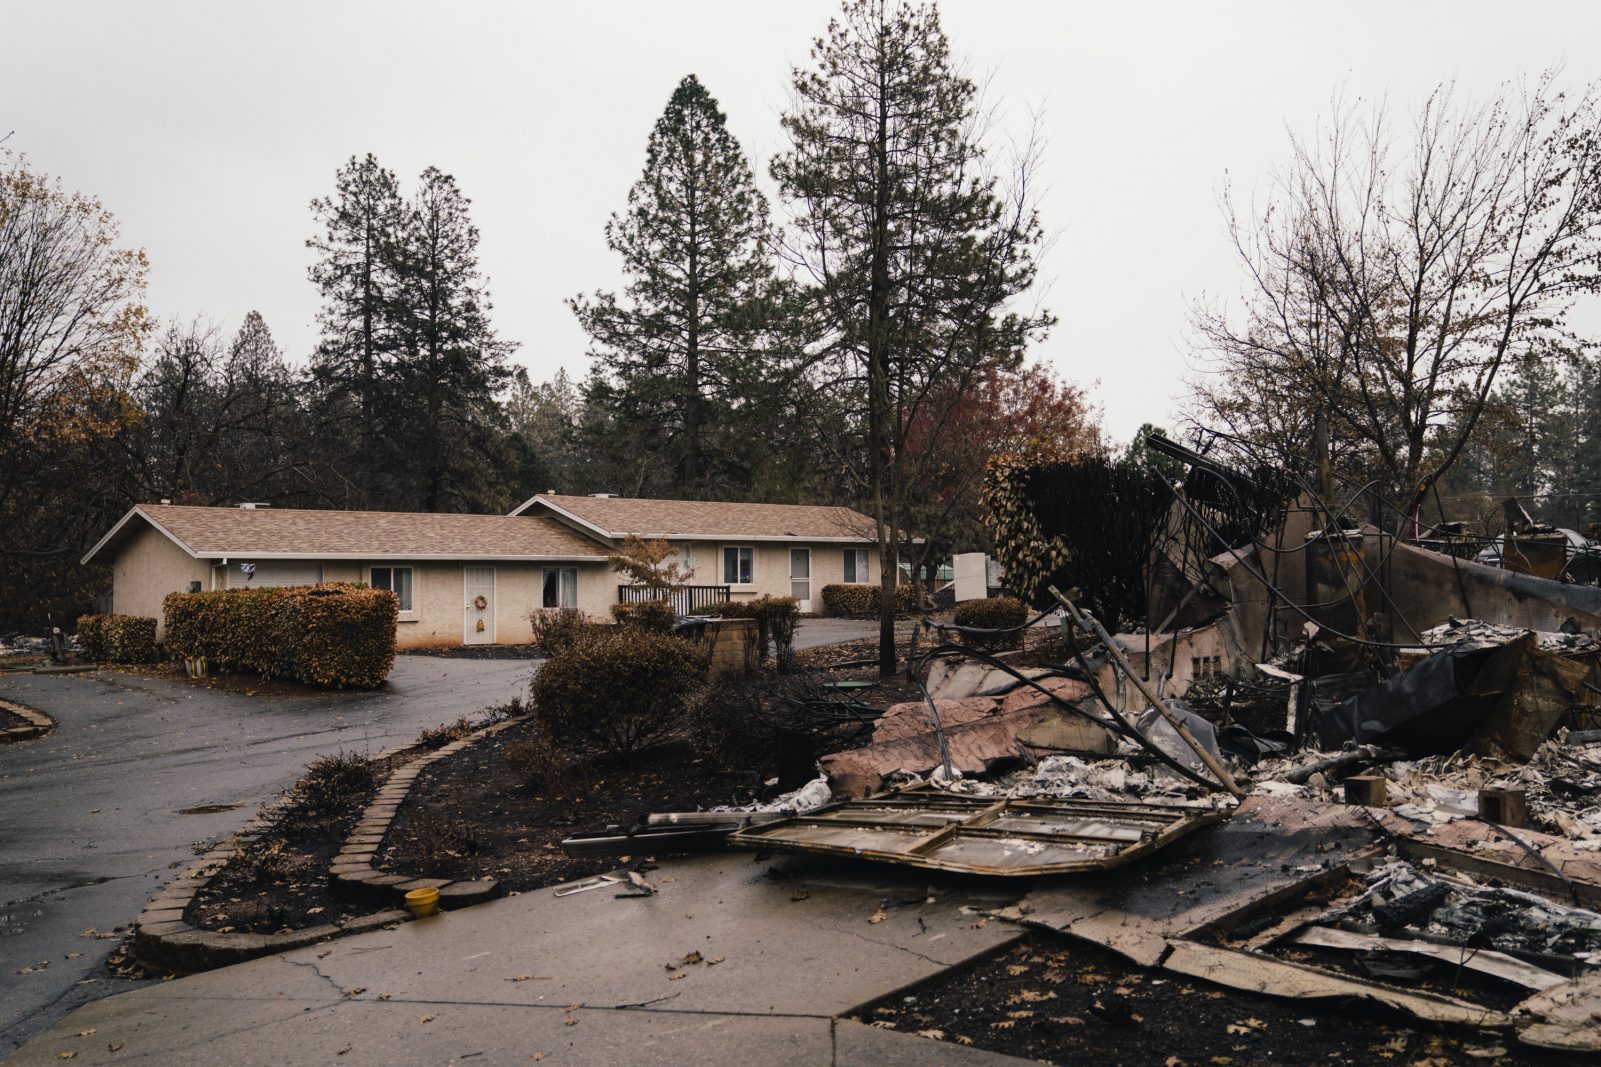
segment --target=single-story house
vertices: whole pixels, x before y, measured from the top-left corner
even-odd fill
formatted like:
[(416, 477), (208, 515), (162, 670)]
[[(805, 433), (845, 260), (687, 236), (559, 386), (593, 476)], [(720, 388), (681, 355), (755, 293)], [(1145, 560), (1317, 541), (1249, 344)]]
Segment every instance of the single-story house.
[(162, 618), (162, 599), (171, 592), (353, 581), (393, 590), (400, 601), (400, 647), (512, 643), (530, 641), (529, 611), (546, 607), (573, 607), (606, 619), (612, 603), (640, 598), (641, 589), (623, 584), (606, 560), (628, 535), (667, 540), (680, 550), (677, 560), (695, 571), (694, 585), (679, 594), (680, 610), (766, 594), (797, 596), (805, 613), (819, 609), (822, 585), (845, 582), (870, 583), (878, 578), (872, 520), (844, 507), (660, 500), (538, 494), (506, 516), (284, 509), (260, 505), (201, 507), (160, 504), (135, 505), (83, 558), (84, 563), (109, 563), (113, 568), (112, 612)]

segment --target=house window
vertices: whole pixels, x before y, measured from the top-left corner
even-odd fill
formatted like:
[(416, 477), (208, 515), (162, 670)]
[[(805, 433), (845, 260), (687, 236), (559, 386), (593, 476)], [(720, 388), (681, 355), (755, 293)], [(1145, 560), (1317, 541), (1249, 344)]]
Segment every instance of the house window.
[(844, 567), (843, 582), (850, 584), (864, 584), (870, 581), (868, 560), (869, 556), (868, 549), (845, 549), (844, 554)]
[(752, 547), (734, 546), (724, 546), (723, 551), (723, 583), (729, 585), (747, 585), (753, 582), (753, 551)]
[(372, 567), (370, 573), (370, 586), (375, 589), (389, 590), (395, 594), (399, 603), (399, 611), (406, 612), (413, 610), (413, 572), (411, 567)]
[(577, 608), (577, 567), (544, 567), (543, 572), (541, 604), (543, 608)]

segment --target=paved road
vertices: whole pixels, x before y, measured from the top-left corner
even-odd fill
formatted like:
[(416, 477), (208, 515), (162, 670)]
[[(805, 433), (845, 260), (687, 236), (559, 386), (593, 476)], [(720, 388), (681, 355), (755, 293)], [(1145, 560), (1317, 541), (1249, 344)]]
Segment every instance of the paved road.
[[(797, 627), (794, 646), (798, 650), (847, 641), (877, 637), (879, 630), (878, 621), (828, 617), (802, 619)], [(903, 635), (909, 632), (914, 623), (908, 620), (897, 621), (897, 633)]]
[[(41, 739), (0, 747), (0, 1058), (73, 1007), (128, 986), (104, 981), (101, 963), (115, 941), (82, 936), (85, 929), (110, 930), (131, 922), (158, 886), (194, 857), (193, 843), (222, 838), (246, 821), (264, 800), (291, 785), (304, 765), (321, 755), (350, 750), (374, 752), (414, 737), (421, 730), (523, 694), (532, 665), (526, 660), (477, 660), (401, 656), (385, 690), (372, 693), (332, 693), (268, 700), (110, 672), (77, 675), (0, 677), (0, 696), (40, 709), (57, 719), (56, 731)], [(184, 815), (182, 809), (228, 804), (221, 813)], [(18, 976), (15, 971), (44, 961), (49, 968)]]

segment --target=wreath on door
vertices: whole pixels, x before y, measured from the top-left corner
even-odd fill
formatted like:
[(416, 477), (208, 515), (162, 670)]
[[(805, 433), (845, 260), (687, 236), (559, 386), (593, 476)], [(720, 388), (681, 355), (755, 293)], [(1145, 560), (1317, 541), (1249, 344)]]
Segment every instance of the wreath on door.
[(481, 611), (486, 609), (488, 605), (487, 597), (481, 594), (476, 596), (473, 602), (475, 608)]

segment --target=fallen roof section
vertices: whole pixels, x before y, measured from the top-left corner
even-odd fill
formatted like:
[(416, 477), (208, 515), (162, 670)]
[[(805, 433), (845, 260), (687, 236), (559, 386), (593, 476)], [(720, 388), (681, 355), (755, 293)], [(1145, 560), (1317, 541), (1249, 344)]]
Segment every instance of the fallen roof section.
[(1225, 810), (1136, 803), (1112, 803), (1067, 799), (1000, 799), (954, 795), (934, 790), (906, 790), (871, 799), (836, 803), (791, 819), (748, 827), (731, 834), (729, 843), (745, 847), (852, 857), (965, 874), (1027, 876), (1105, 871), (1147, 855), (1201, 827), (1222, 821), (1229, 813)]

